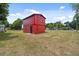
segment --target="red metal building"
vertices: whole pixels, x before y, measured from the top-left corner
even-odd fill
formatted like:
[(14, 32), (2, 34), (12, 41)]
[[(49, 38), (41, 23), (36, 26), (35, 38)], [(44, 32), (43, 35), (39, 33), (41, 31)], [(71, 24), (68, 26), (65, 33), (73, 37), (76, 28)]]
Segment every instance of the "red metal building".
[(45, 20), (46, 18), (41, 14), (33, 14), (29, 16), (24, 19), (22, 20), (24, 20), (23, 23), (23, 32), (36, 33), (46, 32), (45, 31)]

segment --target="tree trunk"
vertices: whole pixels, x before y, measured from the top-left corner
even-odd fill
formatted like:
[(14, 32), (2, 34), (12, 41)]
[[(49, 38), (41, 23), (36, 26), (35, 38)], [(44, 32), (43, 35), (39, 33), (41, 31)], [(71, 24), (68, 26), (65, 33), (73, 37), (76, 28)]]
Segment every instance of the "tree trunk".
[(78, 32), (78, 17), (76, 20), (76, 32)]

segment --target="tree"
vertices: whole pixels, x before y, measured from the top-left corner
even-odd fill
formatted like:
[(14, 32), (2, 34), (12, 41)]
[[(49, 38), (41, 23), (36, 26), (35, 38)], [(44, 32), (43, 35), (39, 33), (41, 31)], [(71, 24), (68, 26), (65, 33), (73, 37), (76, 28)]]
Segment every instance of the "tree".
[(76, 25), (78, 26), (77, 29), (78, 27), (78, 31), (79, 29), (79, 20), (77, 20), (78, 21), (77, 24), (76, 24), (76, 20), (71, 21), (73, 22), (70, 22), (70, 27), (74, 29), (76, 29)]
[(18, 30), (20, 30), (22, 27), (22, 20), (18, 18), (19, 19), (15, 20), (11, 26), (11, 29)]
[(46, 28), (47, 27), (50, 29), (62, 29), (64, 26), (65, 25), (60, 22), (55, 22), (57, 23), (50, 23), (46, 24)]
[(9, 22), (6, 20), (2, 21), (0, 21), (0, 24), (5, 24), (5, 27), (9, 27)]
[(51, 29), (54, 27), (54, 23), (50, 23), (46, 24), (46, 28), (47, 26), (50, 30)]
[(59, 21), (55, 23), (55, 27), (58, 29), (62, 29), (63, 26), (64, 28), (64, 24), (63, 24)]
[(71, 28), (70, 23), (68, 20), (67, 22), (63, 23), (65, 24), (65, 28), (69, 30)]
[(76, 3), (72, 4), (72, 7), (75, 12), (75, 14), (73, 18), (73, 20), (76, 20), (76, 30), (77, 32), (79, 28), (78, 27), (79, 15), (79, 3)]
[[(8, 7), (9, 9), (9, 4), (7, 3), (0, 3), (0, 24), (4, 24), (5, 26), (7, 21), (7, 17), (9, 13)], [(3, 23), (1, 23), (1, 22), (2, 22)]]
[(70, 23), (70, 27), (74, 29), (76, 29), (76, 20), (74, 20)]

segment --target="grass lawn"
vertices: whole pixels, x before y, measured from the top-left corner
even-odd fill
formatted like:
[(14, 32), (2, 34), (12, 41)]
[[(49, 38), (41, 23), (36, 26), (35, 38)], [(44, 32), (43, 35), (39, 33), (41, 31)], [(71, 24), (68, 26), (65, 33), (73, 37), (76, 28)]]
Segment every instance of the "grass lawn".
[(52, 56), (54, 55), (58, 56), (59, 55), (67, 55), (65, 56), (70, 55), (68, 56), (74, 55), (78, 55), (79, 57), (79, 32), (68, 31), (58, 30), (60, 31), (53, 30), (55, 31), (46, 31), (46, 33), (35, 34), (25, 33), (21, 32), (23, 31), (12, 31), (10, 30), (4, 33), (0, 33), (0, 55), (15, 55), (13, 56), (17, 55), (21, 56), (20, 55), (24, 56), (22, 55), (28, 55), (26, 56), (31, 55), (37, 55), (35, 56), (39, 55), (43, 56), (41, 55), (45, 56), (52, 55)]

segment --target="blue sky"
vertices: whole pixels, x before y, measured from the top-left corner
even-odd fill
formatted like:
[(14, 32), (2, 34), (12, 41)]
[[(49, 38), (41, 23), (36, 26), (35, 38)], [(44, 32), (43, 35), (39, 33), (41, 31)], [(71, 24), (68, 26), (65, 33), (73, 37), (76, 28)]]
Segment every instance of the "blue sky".
[(9, 5), (9, 16), (7, 17), (9, 22), (9, 23), (13, 23), (17, 18), (21, 18), (22, 19), (34, 13), (36, 13), (43, 14), (46, 18), (46, 23), (54, 22), (61, 21), (63, 23), (67, 21), (72, 21), (72, 20), (74, 13), (72, 9), (70, 4), (66, 3), (12, 3), (10, 4)]

